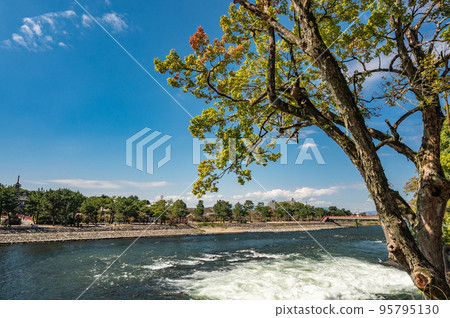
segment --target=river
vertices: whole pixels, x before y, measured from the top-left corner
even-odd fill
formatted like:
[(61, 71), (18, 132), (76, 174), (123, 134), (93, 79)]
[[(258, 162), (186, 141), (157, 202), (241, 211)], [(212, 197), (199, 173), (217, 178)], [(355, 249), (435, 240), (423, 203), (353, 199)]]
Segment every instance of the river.
[[(394, 268), (379, 265), (378, 260), (387, 258), (386, 245), (381, 228), (377, 226), (325, 230), (309, 232), (313, 238), (304, 232), (230, 234), (171, 238), (145, 238), (139, 240), (102, 275), (103, 271), (128, 247), (132, 240), (112, 240), (0, 246), (0, 299), (76, 299), (85, 291), (80, 299), (332, 299), (422, 299), (407, 274)], [(85, 289), (95, 281), (88, 290)]]

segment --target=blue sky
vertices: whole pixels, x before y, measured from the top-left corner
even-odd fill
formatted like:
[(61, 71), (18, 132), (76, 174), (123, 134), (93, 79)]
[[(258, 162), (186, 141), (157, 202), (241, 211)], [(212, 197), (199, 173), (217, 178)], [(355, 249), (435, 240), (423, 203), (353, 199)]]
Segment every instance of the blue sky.
[[(13, 184), (20, 173), (23, 187), (28, 189), (68, 187), (88, 195), (135, 195), (152, 200), (161, 195), (171, 198), (180, 196), (192, 206), (198, 201), (190, 193), (190, 184), (195, 180), (197, 166), (192, 163), (192, 140), (188, 128), (190, 118), (158, 84), (136, 64), (112, 38), (103, 30), (72, 0), (44, 1), (17, 0), (13, 1), (0, 1), (0, 183)], [(228, 1), (157, 1), (81, 0), (79, 1), (136, 60), (192, 115), (198, 115), (206, 105), (202, 102), (169, 87), (166, 83), (166, 76), (155, 73), (153, 62), (155, 57), (164, 58), (173, 47), (182, 55), (191, 53), (188, 40), (200, 24), (211, 37), (220, 37), (219, 17), (227, 12)], [(223, 178), (219, 193), (207, 195), (204, 200), (209, 204), (219, 198), (236, 202), (249, 198), (255, 201), (284, 200), (290, 197), (319, 206), (336, 205), (358, 211), (374, 210), (361, 177), (342, 151), (317, 128), (305, 130), (304, 137), (313, 138), (325, 161), (324, 165), (317, 164), (315, 160), (307, 160), (301, 166), (294, 163), (299, 152), (298, 145), (288, 145), (288, 165), (275, 163), (266, 168), (256, 167), (253, 171), (255, 180), (241, 187), (233, 176)], [(146, 127), (171, 136), (172, 160), (150, 175), (125, 164), (125, 140)], [(381, 156), (393, 187), (400, 190), (414, 172), (414, 166), (388, 149), (382, 149)], [(412, 116), (402, 128), (408, 143), (415, 148), (421, 140), (416, 127), (420, 127), (420, 117)], [(372, 121), (375, 128), (387, 130), (383, 116)], [(384, 115), (394, 119), (405, 111), (391, 108)], [(164, 146), (156, 151), (155, 156), (160, 159), (164, 156)]]

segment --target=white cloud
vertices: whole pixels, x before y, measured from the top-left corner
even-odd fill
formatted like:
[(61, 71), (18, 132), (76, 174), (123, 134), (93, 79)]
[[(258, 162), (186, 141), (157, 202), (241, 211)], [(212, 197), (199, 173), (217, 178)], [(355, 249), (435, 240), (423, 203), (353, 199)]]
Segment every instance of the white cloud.
[[(318, 188), (304, 187), (293, 190), (275, 189), (264, 191), (251, 192), (244, 194), (226, 196), (221, 194), (209, 194), (205, 195), (199, 199), (195, 196), (191, 194), (181, 196), (172, 195), (164, 196), (164, 199), (173, 201), (181, 199), (186, 203), (188, 207), (195, 207), (199, 200), (203, 200), (206, 207), (211, 207), (215, 204), (217, 200), (225, 200), (230, 202), (233, 204), (247, 200), (252, 200), (255, 204), (258, 202), (268, 202), (272, 200), (279, 201), (286, 201), (294, 198), (296, 201), (307, 202), (317, 206), (325, 206), (332, 205), (332, 202), (316, 199), (320, 197), (323, 197), (337, 193), (342, 189), (359, 188), (359, 184), (357, 185), (350, 185), (334, 186), (326, 188)], [(160, 196), (154, 196), (155, 201), (160, 199)]]
[(109, 6), (110, 4), (111, 6), (111, 1), (107, 0), (105, 0), (105, 4)]
[(307, 187), (303, 187), (297, 189), (293, 191), (291, 190), (275, 189), (267, 191), (262, 192), (260, 191), (256, 192), (248, 193), (244, 195), (237, 195), (233, 196), (233, 200), (245, 200), (249, 199), (253, 200), (268, 201), (273, 199), (278, 201), (287, 200), (293, 198), (296, 200), (302, 200), (306, 198), (328, 195), (334, 194), (338, 191), (339, 187), (332, 187), (319, 189)]
[(22, 25), (20, 29), (20, 32), (25, 35), (24, 36), (28, 38), (32, 38), (34, 37), (34, 33), (28, 25)]
[(299, 133), (299, 139), (307, 138), (309, 136), (313, 134), (315, 134), (319, 132), (316, 129), (312, 128), (303, 128), (305, 129), (301, 129)]
[(298, 147), (299, 149), (303, 148), (307, 148), (316, 147), (318, 146), (316, 143), (306, 142)]
[(31, 18), (24, 18), (23, 21), (26, 24), (21, 27), (22, 28), (26, 27), (24, 26), (29, 26), (37, 36), (42, 36), (43, 33), (40, 25)]
[(77, 179), (57, 179), (53, 180), (48, 180), (48, 182), (62, 185), (71, 187), (87, 189), (118, 189), (122, 187), (118, 184), (114, 182), (110, 181), (93, 180)]
[(168, 185), (168, 183), (164, 181), (154, 182), (138, 182), (122, 180), (111, 181), (105, 180), (98, 180), (76, 179), (57, 179), (53, 180), (47, 180), (46, 182), (75, 188), (86, 189), (122, 189), (126, 187), (131, 187), (143, 189), (147, 189), (151, 188), (162, 187)]
[(115, 32), (120, 32), (125, 31), (128, 27), (122, 16), (114, 12), (110, 12), (112, 13), (107, 13), (102, 16), (101, 21), (106, 25), (112, 28), (114, 33)]
[(82, 22), (82, 26), (85, 27), (91, 27), (93, 20), (92, 18), (85, 14), (83, 14), (81, 18)]
[(7, 48), (11, 48), (12, 47), (12, 43), (11, 40), (8, 39), (8, 40), (3, 41), (3, 46)]
[(48, 182), (41, 181), (27, 180), (26, 182), (33, 184), (42, 185), (48, 185)]
[(12, 36), (12, 40), (16, 43), (26, 48), (28, 48), (28, 44), (26, 42), (23, 37), (15, 33), (13, 33)]
[(106, 27), (112, 29), (112, 33), (113, 32), (117, 33), (122, 32), (129, 28), (123, 17), (123, 15), (113, 12), (109, 12), (111, 13), (106, 13), (101, 17), (92, 18), (90, 15), (83, 14), (81, 18), (81, 22), (82, 26), (88, 28), (92, 27), (95, 19)]
[(334, 204), (331, 201), (317, 200), (313, 198), (309, 200), (308, 199), (308, 203), (314, 206), (319, 206), (323, 207), (324, 206), (330, 206)]
[(70, 21), (78, 16), (76, 14), (73, 10), (66, 10), (68, 11), (50, 12), (39, 16), (31, 17), (27, 17), (22, 20), (23, 23), (20, 27), (18, 33), (13, 33), (11, 37), (12, 41), (10, 39), (3, 41), (3, 45), (10, 48), (13, 47), (20, 47), (25, 48), (31, 51), (42, 51), (51, 49), (54, 44), (54, 36), (56, 36), (64, 33), (64, 29), (67, 21)]
[(139, 188), (152, 188), (166, 186), (168, 185), (168, 182), (164, 181), (154, 182), (143, 182), (125, 181), (118, 181), (122, 184), (126, 186), (129, 186)]
[[(73, 10), (65, 10), (67, 11), (51, 12), (33, 17), (27, 17), (22, 20), (22, 24), (16, 32), (12, 34), (10, 39), (2, 40), (2, 47), (7, 48), (24, 48), (30, 51), (43, 51), (50, 50), (57, 46), (67, 48), (66, 40), (69, 35), (75, 30), (81, 27), (86, 28), (92, 27), (94, 20), (89, 16), (83, 13), (80, 18)], [(95, 18), (116, 33), (123, 32), (129, 28), (122, 15), (114, 12), (103, 14), (101, 18)]]

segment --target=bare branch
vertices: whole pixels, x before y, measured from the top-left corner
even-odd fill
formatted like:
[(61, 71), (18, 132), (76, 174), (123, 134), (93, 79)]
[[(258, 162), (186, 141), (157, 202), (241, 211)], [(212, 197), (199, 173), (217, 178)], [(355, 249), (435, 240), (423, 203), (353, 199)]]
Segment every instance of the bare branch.
[(373, 128), (368, 128), (370, 133), (373, 138), (378, 140), (381, 142), (376, 146), (376, 150), (380, 150), (383, 146), (387, 145), (398, 152), (398, 153), (403, 155), (413, 162), (417, 165), (416, 161), (416, 157), (417, 153), (410, 148), (410, 147), (403, 143), (398, 139), (394, 137)]
[(303, 47), (305, 42), (301, 39), (291, 31), (285, 27), (266, 13), (262, 11), (255, 5), (246, 0), (234, 0), (234, 3), (238, 3), (251, 12), (255, 14), (271, 26), (279, 33), (284, 35), (288, 39), (299, 47)]
[(434, 0), (422, 15), (418, 22), (417, 23), (413, 28), (415, 31), (418, 31), (424, 22), (431, 12), (432, 10), (439, 1), (440, 0)]

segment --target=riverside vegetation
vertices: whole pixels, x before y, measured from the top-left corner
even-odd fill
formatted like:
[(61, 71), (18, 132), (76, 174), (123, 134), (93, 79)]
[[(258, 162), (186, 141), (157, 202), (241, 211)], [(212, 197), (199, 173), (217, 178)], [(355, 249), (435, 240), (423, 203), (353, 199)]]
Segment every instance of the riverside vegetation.
[[(324, 215), (350, 215), (350, 211), (332, 206), (327, 209), (292, 201), (275, 203), (270, 207), (261, 202), (255, 206), (249, 199), (243, 204), (237, 203), (233, 205), (221, 199), (211, 208), (205, 208), (201, 199), (195, 208), (187, 208), (186, 203), (181, 200), (174, 201), (161, 199), (152, 204), (147, 200), (139, 200), (137, 196), (121, 197), (111, 197), (104, 195), (96, 197), (86, 197), (79, 193), (68, 189), (27, 191), (14, 187), (0, 185), (0, 204), (5, 214), (2, 218), (5, 226), (0, 229), (0, 244), (29, 243), (147, 237), (190, 236), (210, 234), (254, 232), (278, 232), (325, 229), (340, 227), (334, 223), (322, 223), (317, 221)], [(34, 223), (43, 226), (17, 226), (25, 215), (32, 218)], [(297, 221), (293, 223), (286, 211)], [(350, 221), (346, 226), (352, 225)]]
[[(279, 202), (270, 207), (261, 202), (256, 205), (250, 200), (246, 200), (243, 204), (239, 202), (233, 205), (227, 201), (221, 200), (217, 201), (212, 208), (205, 208), (201, 199), (195, 208), (188, 208), (185, 202), (181, 199), (174, 201), (161, 199), (151, 204), (149, 200), (140, 200), (137, 196), (121, 197), (110, 197), (106, 195), (86, 197), (80, 193), (67, 189), (28, 191), (0, 184), (0, 215), (4, 216), (4, 225), (13, 224), (21, 219), (17, 216), (24, 214), (30, 216), (35, 224), (78, 226), (82, 224), (113, 223), (126, 223), (130, 224), (141, 223), (146, 224), (152, 222), (167, 223), (177, 223), (185, 220), (187, 216), (196, 221), (213, 221), (246, 223), (250, 220), (255, 221), (292, 221), (286, 211), (293, 216), (295, 220), (318, 220), (326, 215), (342, 216), (351, 214), (351, 211), (331, 206), (327, 209), (297, 202)], [(27, 198), (25, 205), (20, 205), (20, 198)]]
[[(172, 223), (184, 220), (189, 215), (193, 221), (214, 221), (247, 223), (250, 217), (253, 221), (290, 221), (291, 217), (286, 212), (294, 216), (294, 220), (318, 220), (326, 215), (333, 215), (338, 216), (351, 215), (351, 211), (331, 206), (327, 209), (297, 202), (279, 202), (270, 207), (261, 202), (255, 206), (251, 200), (247, 200), (242, 204), (238, 202), (234, 206), (229, 202), (222, 200), (217, 201), (212, 208), (205, 208), (201, 199), (195, 208), (189, 209), (182, 199), (174, 201), (161, 199), (151, 204), (149, 200), (140, 200), (137, 196), (121, 197), (110, 197), (106, 195), (87, 197), (78, 192), (67, 189), (30, 191), (26, 190), (16, 189), (12, 186), (0, 185), (0, 213), (3, 217), (3, 224), (8, 225), (19, 221), (18, 215), (26, 215), (32, 217), (34, 224), (42, 224), (76, 226), (83, 224), (111, 223), (147, 223), (151, 222)], [(27, 198), (24, 205), (19, 204), (21, 198)]]

